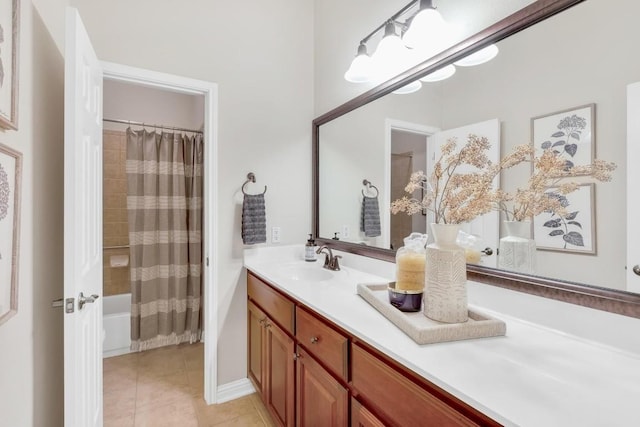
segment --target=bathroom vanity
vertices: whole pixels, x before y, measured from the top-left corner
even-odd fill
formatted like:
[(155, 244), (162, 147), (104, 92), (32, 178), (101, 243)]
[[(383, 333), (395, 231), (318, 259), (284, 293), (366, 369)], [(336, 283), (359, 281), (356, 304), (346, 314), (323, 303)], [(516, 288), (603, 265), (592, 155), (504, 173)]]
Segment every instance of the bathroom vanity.
[[(563, 312), (580, 319), (580, 310), (596, 311), (469, 281), (469, 305), (507, 322), (507, 336), (423, 345), (416, 344), (356, 293), (356, 283), (380, 283), (393, 274), (393, 264), (345, 253), (342, 271), (332, 272), (322, 269), (321, 261), (309, 264), (302, 261), (302, 245), (247, 250), (245, 256), (248, 302), (248, 375), (262, 397), (277, 425), (302, 425), (362, 426), (391, 425), (474, 425), (589, 426), (640, 425), (640, 417), (634, 403), (640, 392), (640, 357), (634, 352), (607, 346), (586, 336), (573, 336), (562, 328)], [(639, 322), (633, 319), (602, 312), (599, 322), (604, 329), (630, 329), (615, 322)], [(535, 323), (535, 314), (558, 319), (552, 328)], [(529, 307), (534, 317), (513, 315), (523, 307)]]

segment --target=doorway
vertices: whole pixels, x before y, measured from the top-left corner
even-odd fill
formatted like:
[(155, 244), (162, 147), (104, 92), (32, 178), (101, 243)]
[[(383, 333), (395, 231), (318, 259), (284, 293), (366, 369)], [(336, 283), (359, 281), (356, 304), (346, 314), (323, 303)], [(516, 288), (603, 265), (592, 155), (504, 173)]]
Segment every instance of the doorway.
[[(103, 205), (103, 386), (104, 420), (106, 424), (127, 424), (152, 417), (167, 400), (175, 401), (174, 396), (187, 386), (194, 399), (202, 398), (204, 391), (204, 346), (200, 339), (203, 324), (200, 307), (204, 297), (202, 290), (202, 208), (207, 203), (202, 194), (203, 146), (204, 97), (112, 80), (103, 80)], [(186, 201), (186, 210), (179, 206), (141, 207), (132, 211), (127, 200), (162, 200), (163, 196)], [(150, 182), (158, 182), (157, 193), (148, 191)], [(145, 183), (145, 190), (132, 184), (131, 179)], [(182, 230), (187, 230), (189, 223), (188, 239), (182, 244)], [(130, 242), (130, 236), (145, 235), (144, 239)], [(147, 276), (164, 268), (169, 270), (151, 278)], [(147, 339), (140, 336), (143, 326), (149, 331)], [(180, 267), (188, 267), (186, 276), (180, 272)], [(175, 183), (177, 188), (166, 188), (168, 183)], [(162, 236), (163, 232), (171, 236), (167, 242)], [(139, 152), (143, 152), (144, 161), (137, 159)], [(162, 170), (165, 164), (172, 164), (172, 168)], [(133, 344), (142, 352), (131, 351)], [(132, 283), (132, 272), (139, 272)], [(185, 195), (187, 187), (193, 194)], [(132, 342), (132, 335), (140, 338)], [(140, 164), (151, 165), (132, 168)]]
[[(440, 130), (434, 127), (392, 119), (386, 119), (385, 144), (385, 177), (384, 206), (390, 206), (391, 201), (408, 195), (404, 190), (412, 173), (419, 171), (427, 172), (427, 146), (429, 137)], [(413, 232), (427, 233), (427, 217), (420, 214), (409, 216), (404, 214), (390, 215), (390, 209), (383, 209), (381, 214), (387, 218), (382, 218), (384, 243), (384, 247), (396, 250), (403, 245), (403, 239)], [(413, 197), (420, 198), (421, 194), (414, 194)]]
[[(216, 402), (216, 393), (217, 375), (215, 367), (217, 319), (215, 295), (215, 259), (211, 259), (209, 254), (216, 253), (214, 246), (215, 224), (211, 214), (216, 211), (217, 202), (214, 181), (217, 152), (217, 128), (216, 124), (217, 88), (215, 84), (106, 62), (102, 62), (104, 87), (103, 118), (135, 122), (142, 122), (149, 125), (163, 125), (193, 131), (203, 131), (204, 161), (203, 174), (204, 187), (203, 196), (202, 265), (202, 292), (203, 298), (202, 319), (204, 344), (182, 353), (189, 353), (191, 358), (202, 361), (203, 371), (199, 380), (203, 382), (203, 395), (206, 402), (210, 404)], [(104, 131), (115, 133), (124, 130), (129, 124), (111, 122), (105, 122)], [(111, 255), (105, 249), (103, 262), (113, 271), (112, 264), (118, 265), (124, 259), (118, 256), (113, 263)], [(180, 104), (180, 108), (156, 108), (169, 99)], [(125, 246), (105, 239), (104, 246)], [(115, 228), (121, 233), (124, 225)], [(121, 151), (120, 158), (125, 155)]]

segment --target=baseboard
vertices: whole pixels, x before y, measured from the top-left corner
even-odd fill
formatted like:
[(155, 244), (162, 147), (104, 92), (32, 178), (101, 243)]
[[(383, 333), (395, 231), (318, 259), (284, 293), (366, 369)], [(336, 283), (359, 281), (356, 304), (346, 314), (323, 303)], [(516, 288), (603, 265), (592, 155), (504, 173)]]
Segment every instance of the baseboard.
[(111, 350), (103, 351), (103, 358), (107, 358), (117, 356), (124, 355), (132, 352), (130, 348), (128, 347), (123, 347), (121, 348), (113, 349)]
[(217, 399), (217, 403), (222, 403), (242, 397), (251, 394), (255, 392), (255, 389), (251, 381), (247, 378), (246, 378), (218, 386), (216, 395)]

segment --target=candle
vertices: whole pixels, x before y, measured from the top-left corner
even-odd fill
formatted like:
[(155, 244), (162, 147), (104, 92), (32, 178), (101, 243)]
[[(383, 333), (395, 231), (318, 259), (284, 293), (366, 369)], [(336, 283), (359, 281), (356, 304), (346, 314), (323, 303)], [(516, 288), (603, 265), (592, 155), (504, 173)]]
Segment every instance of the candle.
[(472, 263), (476, 264), (480, 263), (481, 256), (481, 252), (477, 250), (473, 249), (466, 248), (465, 250), (466, 262), (468, 263)]
[(396, 289), (401, 290), (421, 290), (424, 288), (425, 274), (425, 253), (406, 253), (398, 256), (396, 261), (397, 263)]

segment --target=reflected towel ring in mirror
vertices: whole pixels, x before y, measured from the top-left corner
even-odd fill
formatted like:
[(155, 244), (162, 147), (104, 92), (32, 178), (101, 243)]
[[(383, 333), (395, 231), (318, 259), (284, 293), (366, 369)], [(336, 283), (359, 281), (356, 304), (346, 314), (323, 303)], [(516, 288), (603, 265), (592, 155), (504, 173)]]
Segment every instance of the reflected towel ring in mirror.
[[(245, 195), (250, 195), (245, 191), (245, 187), (249, 182), (254, 183), (256, 182), (255, 174), (251, 172), (247, 174), (247, 179), (242, 186), (242, 193)], [(267, 186), (265, 184), (264, 189), (264, 191), (260, 194), (265, 194), (267, 190)]]
[(363, 197), (378, 197), (379, 193), (379, 192), (378, 188), (371, 183), (371, 182), (366, 179), (363, 180), (363, 185), (367, 187), (367, 189), (375, 189), (376, 192), (374, 196), (367, 196), (364, 191), (363, 189), (362, 192)]

